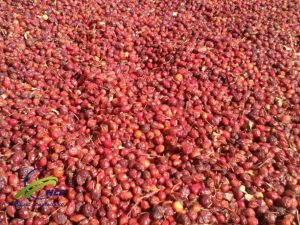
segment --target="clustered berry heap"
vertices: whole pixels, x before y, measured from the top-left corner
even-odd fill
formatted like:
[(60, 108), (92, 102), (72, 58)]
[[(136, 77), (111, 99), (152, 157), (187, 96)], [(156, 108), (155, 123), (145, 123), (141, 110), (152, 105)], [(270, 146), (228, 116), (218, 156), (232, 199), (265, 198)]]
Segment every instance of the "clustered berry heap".
[[(86, 224), (93, 225), (190, 225), (210, 224), (275, 225), (300, 225), (300, 12), (300, 3), (296, 0), (161, 0), (1, 0), (0, 5), (0, 225)], [(68, 191), (65, 196), (47, 198), (46, 203), (60, 203), (62, 207), (31, 206), (27, 207), (14, 206), (15, 194), (22, 188), (25, 175), (34, 168), (45, 168), (38, 177), (55, 176), (60, 179), (55, 188)], [(23, 204), (34, 201), (23, 197), (17, 200)], [(42, 197), (48, 186), (34, 194)]]

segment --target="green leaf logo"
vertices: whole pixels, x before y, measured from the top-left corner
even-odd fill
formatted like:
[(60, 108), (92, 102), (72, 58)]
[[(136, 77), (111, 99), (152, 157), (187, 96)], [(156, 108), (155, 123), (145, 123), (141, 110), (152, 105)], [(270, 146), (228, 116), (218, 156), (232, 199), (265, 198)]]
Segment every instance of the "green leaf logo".
[(35, 181), (26, 186), (18, 192), (15, 196), (15, 198), (20, 198), (24, 193), (24, 197), (29, 199), (34, 192), (39, 190), (45, 186), (49, 185), (53, 185), (54, 186), (57, 184), (58, 180), (58, 178), (53, 176), (49, 176)]

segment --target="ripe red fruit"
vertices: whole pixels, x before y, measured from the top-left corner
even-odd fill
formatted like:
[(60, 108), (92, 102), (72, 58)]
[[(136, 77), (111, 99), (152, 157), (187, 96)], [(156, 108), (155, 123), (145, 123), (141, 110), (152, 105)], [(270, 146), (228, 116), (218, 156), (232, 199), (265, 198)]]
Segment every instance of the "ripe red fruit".
[[(20, 1), (2, 0), (0, 6), (0, 224), (99, 224), (143, 225), (238, 224), (298, 224), (300, 159), (299, 54), (299, 2), (291, 1), (281, 5), (276, 1), (165, 1), (118, 1), (106, 0), (38, 1)], [(44, 169), (37, 175), (31, 174), (27, 184), (52, 175), (58, 178), (56, 186), (47, 186), (35, 191), (34, 196), (44, 196), (46, 189), (68, 190), (66, 195), (47, 198), (44, 203), (61, 203), (62, 207), (21, 207), (11, 204), (17, 200), (23, 203), (36, 203), (35, 199), (15, 199), (14, 195), (22, 188), (24, 180), (34, 168)]]

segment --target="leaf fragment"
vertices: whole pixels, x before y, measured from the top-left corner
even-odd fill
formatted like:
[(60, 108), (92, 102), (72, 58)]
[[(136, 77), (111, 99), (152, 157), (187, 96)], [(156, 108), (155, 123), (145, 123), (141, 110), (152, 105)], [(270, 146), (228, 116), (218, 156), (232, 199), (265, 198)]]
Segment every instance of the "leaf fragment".
[(28, 40), (30, 33), (30, 31), (26, 31), (24, 34), (25, 41), (26, 40)]

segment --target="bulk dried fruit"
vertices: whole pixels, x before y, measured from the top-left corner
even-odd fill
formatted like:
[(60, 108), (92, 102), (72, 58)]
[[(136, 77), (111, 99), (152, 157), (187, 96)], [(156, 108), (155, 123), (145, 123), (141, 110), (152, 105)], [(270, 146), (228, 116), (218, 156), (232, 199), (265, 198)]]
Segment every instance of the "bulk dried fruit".
[[(282, 1), (267, 0), (231, 1), (198, 0), (192, 1), (70, 0), (40, 1), (2, 0), (0, 4), (0, 223), (13, 225), (68, 224), (116, 225), (235, 224), (271, 224), (294, 225), (300, 223), (300, 100), (300, 4), (298, 0)], [(50, 176), (58, 177), (58, 183), (53, 186), (49, 185), (33, 193), (34, 197), (46, 196), (43, 202), (52, 206), (34, 205), (41, 202), (37, 199), (15, 198), (15, 194), (22, 189), (24, 180), (34, 168), (42, 168), (28, 182)], [(65, 196), (47, 196), (52, 190), (66, 190)], [(19, 205), (13, 204), (18, 199)]]

